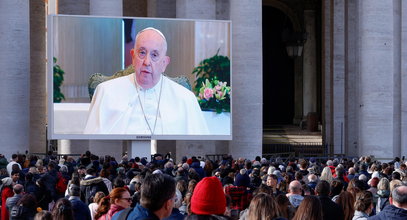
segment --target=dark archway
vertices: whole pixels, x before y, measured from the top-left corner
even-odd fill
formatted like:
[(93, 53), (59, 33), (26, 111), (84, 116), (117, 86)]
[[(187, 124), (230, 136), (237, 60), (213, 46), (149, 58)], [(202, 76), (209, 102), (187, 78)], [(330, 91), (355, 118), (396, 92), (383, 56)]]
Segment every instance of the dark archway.
[(282, 42), (281, 35), (285, 28), (293, 28), (290, 19), (281, 11), (271, 6), (264, 5), (263, 8), (263, 124), (265, 129), (272, 127), (273, 125), (292, 124), (294, 116), (294, 60), (288, 57), (285, 48), (285, 44)]

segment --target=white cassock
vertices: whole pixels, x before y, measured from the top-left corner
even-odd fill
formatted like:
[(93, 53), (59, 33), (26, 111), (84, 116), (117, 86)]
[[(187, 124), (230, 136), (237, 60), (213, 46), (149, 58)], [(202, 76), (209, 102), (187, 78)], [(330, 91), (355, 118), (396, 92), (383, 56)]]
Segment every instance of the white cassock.
[[(162, 75), (160, 81), (152, 88), (148, 89), (144, 89), (136, 84), (134, 79), (135, 73), (129, 75), (110, 80), (99, 84), (96, 89), (90, 106), (88, 120), (84, 132), (86, 134), (131, 134), (152, 135), (152, 130), (154, 135), (205, 135), (209, 134), (206, 122), (196, 98), (194, 94), (184, 87)], [(159, 108), (157, 113), (158, 104)], [(160, 96), (160, 91), (162, 89)]]

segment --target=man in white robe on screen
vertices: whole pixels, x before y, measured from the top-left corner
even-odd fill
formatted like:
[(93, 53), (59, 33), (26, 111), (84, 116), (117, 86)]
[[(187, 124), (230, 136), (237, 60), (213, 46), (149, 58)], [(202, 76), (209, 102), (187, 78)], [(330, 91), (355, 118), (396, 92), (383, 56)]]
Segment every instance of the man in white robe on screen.
[(84, 132), (86, 134), (129, 134), (152, 135), (205, 135), (209, 134), (206, 122), (196, 98), (194, 94), (184, 87), (162, 75), (170, 61), (170, 57), (166, 56), (167, 44), (165, 37), (159, 30), (152, 28), (146, 28), (137, 34), (134, 49), (131, 50), (132, 59), (132, 63), (135, 73), (107, 81), (98, 85), (95, 91), (90, 107), (88, 119)]

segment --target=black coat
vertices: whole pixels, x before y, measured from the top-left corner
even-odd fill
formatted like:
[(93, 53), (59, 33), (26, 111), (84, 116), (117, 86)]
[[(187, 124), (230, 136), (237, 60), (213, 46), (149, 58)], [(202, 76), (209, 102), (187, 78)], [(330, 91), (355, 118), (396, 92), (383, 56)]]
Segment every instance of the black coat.
[(326, 220), (335, 220), (335, 219), (339, 220), (343, 220), (344, 218), (344, 213), (341, 207), (330, 199), (329, 197), (321, 196), (319, 196), (319, 198), (321, 202), (323, 215), (323, 219)]
[(106, 185), (101, 177), (92, 177), (85, 179), (80, 182), (80, 189), (81, 193), (80, 197), (83, 202), (87, 205), (88, 205), (93, 202), (93, 198), (97, 192), (101, 191), (106, 195), (110, 194), (109, 193), (109, 192)]

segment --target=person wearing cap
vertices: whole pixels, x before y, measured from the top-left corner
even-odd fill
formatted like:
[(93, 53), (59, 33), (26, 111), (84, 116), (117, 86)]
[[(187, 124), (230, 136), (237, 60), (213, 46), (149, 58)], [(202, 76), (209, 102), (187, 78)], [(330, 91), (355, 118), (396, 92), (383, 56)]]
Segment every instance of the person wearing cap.
[(87, 123), (84, 132), (86, 134), (132, 134), (153, 135), (157, 134), (174, 135), (204, 135), (209, 133), (207, 125), (197, 100), (194, 94), (186, 88), (171, 80), (162, 74), (170, 62), (170, 57), (166, 56), (167, 48), (167, 42), (165, 37), (159, 30), (150, 27), (140, 31), (137, 35), (134, 48), (131, 50), (132, 62), (135, 72), (132, 74), (107, 81), (100, 84), (97, 87), (91, 103)]
[(80, 199), (80, 187), (74, 184), (71, 184), (69, 187), (69, 201), (71, 202), (73, 211), (74, 217), (75, 220), (91, 220), (91, 215), (90, 210), (86, 204)]
[(192, 214), (186, 217), (185, 219), (198, 219), (195, 217), (204, 216), (217, 216), (211, 219), (230, 219), (224, 215), (226, 208), (226, 199), (225, 195), (223, 191), (221, 182), (215, 177), (205, 177), (197, 184), (192, 195), (191, 202), (190, 206)]
[(126, 219), (133, 220), (142, 220), (147, 219), (154, 220), (163, 219), (167, 217), (172, 213), (174, 205), (176, 202), (176, 185), (175, 180), (171, 176), (164, 174), (160, 174), (152, 174), (146, 177), (143, 182), (141, 188), (141, 192), (140, 203), (133, 208), (125, 209), (113, 215), (112, 220)]
[(6, 204), (7, 198), (11, 197), (14, 195), (13, 190), (13, 183), (14, 185), (12, 178), (8, 177), (1, 179), (2, 183), (1, 198), (2, 205), (1, 208), (1, 219), (9, 219), (9, 211), (7, 208)]

